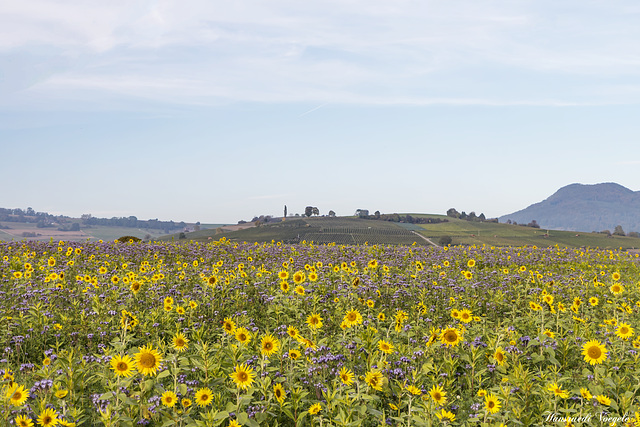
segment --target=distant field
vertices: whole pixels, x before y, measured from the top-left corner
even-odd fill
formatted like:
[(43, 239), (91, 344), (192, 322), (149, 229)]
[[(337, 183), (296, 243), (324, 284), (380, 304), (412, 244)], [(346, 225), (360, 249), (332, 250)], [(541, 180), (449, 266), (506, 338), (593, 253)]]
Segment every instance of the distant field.
[[(133, 236), (143, 239), (149, 235), (153, 241), (166, 234), (161, 230), (110, 226), (93, 226), (90, 228), (83, 228), (78, 232), (64, 231), (60, 231), (55, 228), (37, 228), (36, 224), (32, 223), (0, 222), (1, 225), (10, 227), (10, 229), (0, 229), (0, 241), (41, 240), (56, 240), (79, 241), (87, 240), (94, 241), (102, 240), (107, 241), (111, 241), (123, 236)], [(203, 224), (201, 228), (213, 229), (222, 225), (220, 224)], [(24, 237), (22, 233), (36, 233), (36, 237)]]
[[(330, 218), (326, 217), (312, 218), (294, 218), (278, 223), (270, 224), (229, 232), (215, 232), (211, 230), (206, 230), (190, 233), (185, 233), (185, 238), (189, 240), (205, 241), (224, 237), (236, 241), (248, 241), (261, 242), (281, 241), (286, 243), (313, 242), (319, 244), (335, 243), (340, 244), (381, 244), (404, 245), (430, 245), (424, 239), (396, 223), (345, 217)], [(179, 240), (179, 234), (165, 236), (161, 240)]]

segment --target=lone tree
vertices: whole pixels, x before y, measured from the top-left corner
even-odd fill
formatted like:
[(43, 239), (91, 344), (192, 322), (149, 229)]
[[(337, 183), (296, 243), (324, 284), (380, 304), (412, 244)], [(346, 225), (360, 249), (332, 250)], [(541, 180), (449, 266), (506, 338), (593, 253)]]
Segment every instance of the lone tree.
[(287, 216), (287, 207), (285, 204), (284, 209), (284, 218), (288, 217)]
[(312, 214), (316, 216), (320, 215), (319, 214), (319, 209), (317, 207), (313, 207), (312, 210)]
[(313, 213), (313, 207), (311, 206), (307, 206), (305, 209), (305, 216), (310, 217)]
[(621, 226), (622, 225), (617, 225), (614, 230), (613, 235), (620, 236), (626, 236), (626, 234)]
[(332, 210), (331, 209), (328, 213), (328, 216), (331, 217), (335, 217), (336, 215), (336, 213)]

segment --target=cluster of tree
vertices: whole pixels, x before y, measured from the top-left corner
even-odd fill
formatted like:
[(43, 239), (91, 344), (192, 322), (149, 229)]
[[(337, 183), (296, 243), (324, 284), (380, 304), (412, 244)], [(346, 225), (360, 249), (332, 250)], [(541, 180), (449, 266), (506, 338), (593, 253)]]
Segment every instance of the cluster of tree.
[(50, 224), (63, 222), (69, 219), (69, 217), (61, 216), (55, 216), (45, 212), (36, 212), (30, 206), (25, 210), (18, 208), (13, 209), (9, 208), (0, 208), (0, 221), (9, 222), (33, 223), (42, 224)]
[(483, 212), (478, 215), (473, 211), (468, 214), (465, 211), (459, 212), (454, 208), (450, 208), (446, 213), (447, 216), (453, 218), (461, 219), (474, 222), (493, 222), (497, 223), (499, 219), (495, 218), (487, 219)]
[(530, 222), (526, 224), (523, 223), (519, 224), (517, 222), (513, 221), (513, 223), (510, 219), (505, 223), (513, 225), (517, 225), (535, 228), (540, 228), (540, 226), (535, 219)]
[(245, 224), (249, 222), (255, 223), (257, 225), (274, 222), (279, 222), (282, 220), (279, 218), (274, 218), (273, 216), (269, 215), (262, 215), (258, 216), (254, 216), (251, 221), (247, 221), (243, 220), (238, 221), (238, 224)]
[[(158, 219), (142, 220), (138, 220), (136, 216), (123, 217), (101, 218), (94, 217), (90, 214), (85, 214), (81, 217), (83, 224), (90, 226), (96, 225), (105, 226), (114, 226), (163, 230), (168, 234), (170, 231), (178, 229), (184, 229), (187, 225), (182, 221), (178, 223), (171, 221), (159, 221)], [(197, 225), (200, 225), (198, 221)]]
[(423, 217), (414, 217), (408, 214), (402, 215), (396, 213), (390, 214), (382, 214), (378, 211), (375, 211), (373, 215), (370, 215), (368, 210), (364, 209), (358, 209), (354, 215), (362, 219), (379, 220), (393, 222), (399, 222), (415, 224), (432, 224), (437, 223), (448, 222), (447, 219)]
[(318, 207), (308, 206), (305, 209), (305, 216), (309, 217), (313, 215), (317, 217), (320, 213)]
[(610, 230), (604, 230), (597, 233), (605, 234), (608, 236), (624, 236), (633, 237), (637, 238), (640, 237), (640, 233), (638, 232), (632, 231), (634, 232), (625, 233), (622, 226), (621, 225), (617, 225), (614, 229), (613, 233), (612, 234)]

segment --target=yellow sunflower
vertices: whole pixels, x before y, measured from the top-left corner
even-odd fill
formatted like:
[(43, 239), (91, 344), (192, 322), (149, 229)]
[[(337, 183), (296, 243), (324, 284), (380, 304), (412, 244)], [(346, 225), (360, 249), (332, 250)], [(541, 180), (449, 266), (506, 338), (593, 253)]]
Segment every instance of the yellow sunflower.
[(230, 375), (237, 387), (245, 390), (250, 387), (254, 380), (255, 374), (254, 369), (247, 365), (243, 363), (243, 364), (235, 366), (235, 370)]
[(213, 399), (213, 395), (212, 391), (208, 388), (201, 388), (195, 392), (195, 401), (199, 407), (205, 407), (207, 406), (211, 403)]
[(297, 338), (299, 334), (299, 330), (296, 327), (292, 326), (288, 326), (287, 330), (287, 334), (292, 338), (296, 339)]
[(261, 338), (261, 353), (265, 356), (269, 357), (278, 351), (280, 347), (280, 341), (271, 334), (268, 334)]
[(15, 406), (22, 406), (26, 401), (29, 396), (29, 392), (23, 386), (19, 386), (16, 382), (13, 385), (9, 387), (6, 393), (6, 397), (9, 398), (10, 403)]
[(413, 395), (418, 395), (422, 394), (422, 391), (417, 387), (413, 385), (410, 385), (406, 386), (407, 391), (408, 391)]
[(135, 354), (136, 367), (142, 375), (155, 375), (160, 366), (162, 361), (162, 357), (159, 352), (150, 345), (142, 347), (139, 347), (139, 352)]
[(501, 402), (499, 400), (496, 396), (492, 394), (489, 394), (485, 396), (485, 408), (488, 412), (492, 414), (496, 413), (500, 410), (501, 406)]
[(230, 335), (234, 334), (236, 326), (235, 322), (230, 318), (228, 318), (228, 317), (224, 319), (223, 324), (223, 328), (226, 333)]
[(178, 399), (177, 395), (172, 391), (166, 391), (162, 394), (161, 398), (161, 402), (164, 406), (168, 407), (172, 407), (177, 403)]
[(277, 383), (273, 388), (273, 391), (274, 395), (281, 405), (284, 401), (286, 397), (286, 392), (281, 383)]
[(461, 333), (455, 328), (446, 328), (442, 333), (440, 337), (440, 342), (448, 346), (453, 347), (460, 343), (462, 339)]
[(429, 392), (430, 395), (434, 402), (439, 405), (442, 406), (446, 403), (447, 399), (446, 396), (446, 392), (439, 386), (434, 385), (430, 391)]
[(497, 347), (495, 352), (493, 356), (496, 361), (497, 361), (500, 366), (504, 365), (506, 357), (502, 347)]
[(344, 320), (346, 327), (351, 327), (362, 323), (363, 321), (362, 315), (360, 313), (357, 309), (353, 310), (348, 311), (344, 317), (343, 322)]
[(308, 413), (311, 415), (315, 415), (319, 413), (322, 408), (320, 403), (316, 403), (309, 408)]
[(172, 341), (174, 349), (181, 352), (186, 350), (188, 347), (189, 338), (188, 340), (183, 333), (178, 333), (173, 337)]
[(388, 354), (392, 354), (395, 350), (394, 349), (394, 345), (390, 343), (383, 340), (378, 341), (378, 349), (384, 353)]
[(287, 281), (282, 281), (280, 284), (280, 289), (285, 293), (286, 293), (290, 290), (290, 286)]
[(15, 423), (17, 427), (33, 427), (34, 425), (32, 419), (28, 417), (25, 415), (18, 415), (15, 419)]
[(297, 360), (301, 355), (300, 351), (299, 351), (295, 349), (291, 349), (288, 353), (289, 358), (293, 360)]
[(624, 292), (624, 287), (618, 283), (613, 283), (615, 284), (611, 285), (610, 290), (613, 294), (618, 295)]
[(377, 371), (369, 371), (368, 373), (367, 371), (365, 378), (365, 382), (371, 387), (376, 390), (380, 391), (382, 390), (383, 382), (383, 376), (381, 372)]
[(307, 318), (306, 322), (310, 329), (316, 330), (322, 327), (323, 323), (322, 324), (323, 318), (319, 315), (314, 313)]
[(584, 356), (584, 360), (592, 365), (599, 364), (606, 360), (608, 351), (605, 346), (596, 340), (591, 340), (583, 345), (583, 349), (582, 353)]
[(581, 388), (580, 391), (582, 398), (587, 400), (591, 400), (593, 396), (592, 395), (589, 390), (585, 388)]
[(117, 376), (130, 377), (134, 372), (134, 361), (130, 356), (126, 355), (123, 356), (117, 355), (112, 357), (110, 362), (111, 368)]
[(59, 421), (57, 411), (54, 409), (49, 408), (45, 408), (38, 417), (38, 422), (42, 427), (46, 427), (55, 426)]
[(348, 386), (350, 386), (353, 382), (354, 375), (352, 371), (349, 369), (343, 366), (340, 371), (339, 374), (340, 379), (342, 383)]
[(296, 271), (293, 276), (293, 280), (296, 285), (300, 285), (301, 284), (306, 280), (306, 276), (304, 272), (300, 271)]
[(633, 336), (634, 334), (634, 329), (629, 325), (625, 323), (621, 323), (616, 330), (615, 334), (619, 337), (625, 340), (626, 340)]
[(286, 271), (283, 270), (278, 273), (279, 280), (280, 278), (283, 281), (288, 279), (289, 275), (290, 274)]
[(129, 312), (125, 310), (122, 310), (121, 314), (120, 323), (122, 328), (130, 330), (137, 326), (139, 322), (136, 316)]
[(473, 315), (471, 310), (467, 309), (464, 309), (459, 312), (459, 320), (460, 320), (465, 323), (469, 323), (474, 320), (473, 319)]
[(130, 286), (131, 291), (135, 294), (133, 295), (137, 295), (140, 290), (142, 286), (142, 283), (138, 281), (134, 281)]
[(567, 391), (563, 389), (554, 382), (552, 384), (548, 386), (547, 390), (553, 393), (555, 397), (559, 397), (565, 399), (569, 397), (569, 395)]
[(450, 421), (451, 422), (455, 420), (455, 414), (443, 408), (441, 411), (437, 412), (436, 413), (437, 418), (441, 420), (446, 419)]
[(251, 340), (251, 334), (246, 328), (242, 327), (236, 329), (235, 333), (235, 337), (240, 343), (244, 344), (248, 344)]

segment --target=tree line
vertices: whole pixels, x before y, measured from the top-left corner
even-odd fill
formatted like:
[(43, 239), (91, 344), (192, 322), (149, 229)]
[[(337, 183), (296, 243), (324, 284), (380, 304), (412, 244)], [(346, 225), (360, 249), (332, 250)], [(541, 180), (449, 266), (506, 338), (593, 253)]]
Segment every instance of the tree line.
[(81, 225), (88, 226), (114, 226), (149, 229), (156, 229), (163, 230), (168, 232), (177, 229), (183, 229), (187, 226), (184, 221), (179, 222), (169, 221), (159, 221), (158, 219), (140, 220), (135, 216), (123, 217), (102, 218), (94, 217), (90, 214), (83, 214), (80, 219), (81, 223), (76, 220), (78, 219), (62, 215), (54, 215), (44, 212), (37, 212), (30, 207), (25, 210), (18, 208), (0, 208), (0, 221), (7, 222), (36, 223), (37, 228), (57, 227), (62, 231), (78, 231)]

